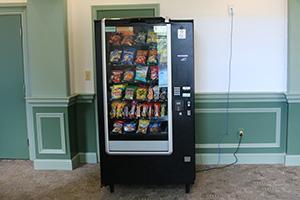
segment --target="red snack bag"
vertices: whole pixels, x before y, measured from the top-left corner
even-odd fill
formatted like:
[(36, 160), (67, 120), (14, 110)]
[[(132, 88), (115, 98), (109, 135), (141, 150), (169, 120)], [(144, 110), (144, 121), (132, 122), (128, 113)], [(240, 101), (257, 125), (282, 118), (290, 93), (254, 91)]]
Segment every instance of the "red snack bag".
[(154, 104), (150, 103), (148, 105), (148, 117), (151, 118), (153, 117), (153, 105)]
[(121, 43), (121, 37), (120, 33), (113, 33), (111, 34), (110, 34), (109, 38), (109, 42), (110, 44), (119, 46)]
[(158, 73), (159, 69), (158, 66), (151, 66), (150, 69), (150, 73), (151, 71), (150, 75), (150, 79), (154, 81), (154, 80), (158, 80)]
[(160, 117), (160, 103), (154, 103), (154, 117)]
[(120, 83), (122, 78), (123, 71), (119, 70), (114, 70), (113, 72), (112, 70), (111, 81), (114, 83)]
[(138, 50), (136, 56), (135, 63), (138, 64), (146, 64), (148, 52), (147, 50)]

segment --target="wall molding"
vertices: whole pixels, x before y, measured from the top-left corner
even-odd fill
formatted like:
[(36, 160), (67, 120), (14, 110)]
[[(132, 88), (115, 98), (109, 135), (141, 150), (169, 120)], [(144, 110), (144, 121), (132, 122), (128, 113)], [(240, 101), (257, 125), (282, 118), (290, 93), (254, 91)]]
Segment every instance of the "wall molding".
[(93, 103), (93, 102), (95, 98), (95, 94), (77, 94), (76, 101), (76, 103)]
[(300, 94), (296, 94), (296, 93), (291, 94), (288, 93), (287, 92), (286, 97), (288, 103), (300, 103)]
[(227, 102), (227, 98), (229, 98), (229, 102), (249, 102), (247, 103), (256, 102), (286, 102), (286, 98), (285, 93), (253, 93), (249, 92), (251, 93), (231, 93), (230, 92), (229, 97), (227, 93), (196, 93), (195, 98), (195, 102), (198, 103), (225, 103)]
[[(230, 113), (275, 113), (276, 115), (276, 121), (275, 138), (275, 142), (273, 143), (242, 143), (239, 148), (276, 148), (280, 147), (280, 143), (281, 123), (281, 108), (229, 108), (228, 111)], [(224, 148), (236, 148), (238, 144), (236, 143), (224, 143), (220, 144), (214, 143), (208, 143), (204, 144), (196, 144), (196, 148), (219, 148), (217, 147)], [(205, 109), (195, 109), (195, 113), (226, 113), (228, 109), (224, 108), (209, 108)]]
[(98, 163), (97, 157), (97, 153), (95, 152), (80, 152), (79, 154), (78, 152), (80, 163), (85, 163), (94, 164)]
[(288, 166), (300, 166), (300, 155), (286, 155), (285, 160), (285, 165)]
[[(238, 159), (238, 163), (236, 164), (284, 164), (285, 162), (285, 153), (238, 153), (240, 154), (236, 154)], [(197, 164), (206, 165), (215, 165), (217, 164), (219, 155), (216, 153), (204, 153), (202, 154), (196, 154), (196, 162)], [(233, 154), (225, 153), (221, 154), (220, 155), (220, 164), (222, 165), (231, 163), (235, 161)], [(300, 166), (300, 161), (299, 164)]]
[[(36, 117), (37, 135), (37, 140), (38, 150), (39, 154), (66, 154), (66, 142), (65, 135), (66, 137), (65, 128), (65, 122), (64, 113), (36, 113)], [(43, 148), (43, 142), (42, 123), (42, 118), (58, 118), (60, 122), (60, 133), (61, 145), (61, 149), (47, 149)]]

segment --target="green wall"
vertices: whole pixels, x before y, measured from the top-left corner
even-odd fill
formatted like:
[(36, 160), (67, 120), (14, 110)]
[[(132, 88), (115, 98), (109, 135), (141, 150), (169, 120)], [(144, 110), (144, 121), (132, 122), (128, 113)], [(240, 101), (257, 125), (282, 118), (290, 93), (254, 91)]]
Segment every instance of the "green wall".
[(68, 40), (67, 36), (68, 32), (67, 27), (67, 0), (27, 0), (27, 7), (28, 44), (29, 56), (30, 75), (31, 87), (31, 94), (35, 97), (65, 97), (69, 95), (69, 78), (68, 45)]

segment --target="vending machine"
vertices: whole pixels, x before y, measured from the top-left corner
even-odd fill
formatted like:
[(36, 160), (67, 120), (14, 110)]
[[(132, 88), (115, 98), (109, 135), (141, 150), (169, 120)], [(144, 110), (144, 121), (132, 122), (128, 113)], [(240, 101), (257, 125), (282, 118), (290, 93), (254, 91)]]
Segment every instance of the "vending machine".
[(140, 18), (106, 19), (95, 21), (96, 63), (98, 115), (100, 150), (101, 186), (110, 186), (110, 191), (114, 192), (114, 184), (185, 184), (186, 192), (190, 192), (190, 185), (194, 183), (195, 177), (195, 154), (194, 89), (194, 49), (193, 20), (172, 20), (159, 17), (157, 18)]

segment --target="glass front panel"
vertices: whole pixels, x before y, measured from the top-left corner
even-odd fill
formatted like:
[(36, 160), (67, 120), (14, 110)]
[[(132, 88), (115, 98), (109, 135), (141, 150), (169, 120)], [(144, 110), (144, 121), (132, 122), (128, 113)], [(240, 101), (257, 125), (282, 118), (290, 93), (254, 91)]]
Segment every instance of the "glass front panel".
[(105, 26), (106, 53), (106, 73), (108, 129), (109, 140), (168, 140), (168, 87), (169, 85), (168, 74), (168, 46), (167, 28), (166, 24), (134, 24), (129, 26), (128, 25), (109, 26)]

